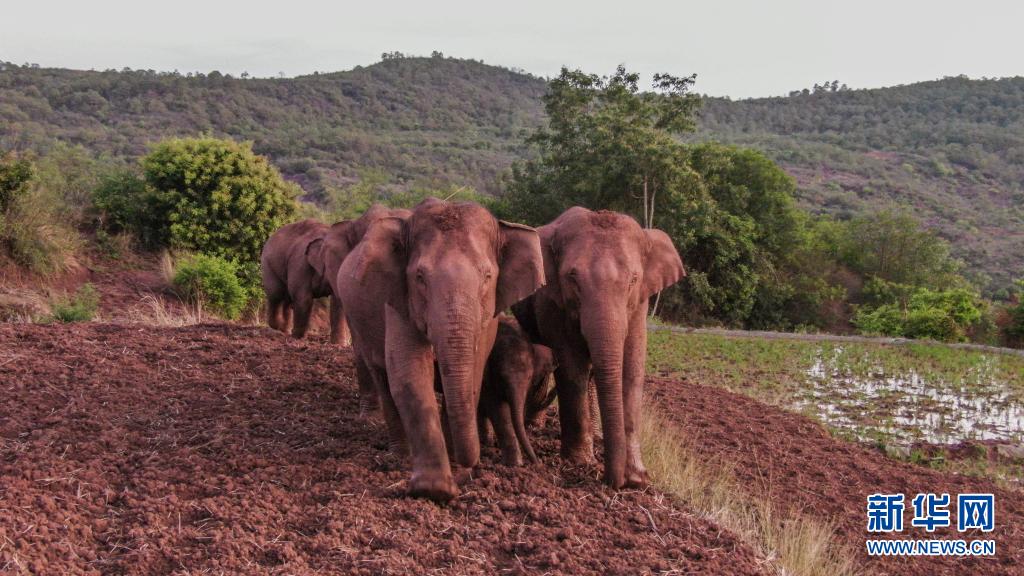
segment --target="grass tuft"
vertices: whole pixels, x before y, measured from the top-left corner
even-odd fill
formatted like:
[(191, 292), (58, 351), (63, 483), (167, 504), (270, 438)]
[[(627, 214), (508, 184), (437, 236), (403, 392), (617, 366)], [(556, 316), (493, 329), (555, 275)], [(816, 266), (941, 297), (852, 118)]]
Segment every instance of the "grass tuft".
[(147, 294), (142, 297), (139, 305), (130, 309), (127, 314), (128, 322), (133, 323), (159, 327), (177, 327), (201, 324), (203, 315), (198, 307), (194, 308), (184, 304), (176, 306), (162, 298), (152, 294)]
[(801, 515), (790, 514), (777, 510), (765, 495), (746, 492), (735, 481), (731, 468), (725, 463), (708, 461), (697, 456), (682, 433), (655, 408), (648, 405), (640, 432), (644, 461), (655, 485), (699, 514), (732, 531), (766, 558), (780, 574), (800, 576), (852, 576), (859, 573), (852, 551), (837, 542), (832, 524)]

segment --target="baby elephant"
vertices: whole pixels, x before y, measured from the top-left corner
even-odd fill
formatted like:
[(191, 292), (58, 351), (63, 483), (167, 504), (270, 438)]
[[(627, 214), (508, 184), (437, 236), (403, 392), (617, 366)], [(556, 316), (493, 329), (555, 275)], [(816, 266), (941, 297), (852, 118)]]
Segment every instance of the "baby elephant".
[(520, 445), (531, 463), (538, 461), (526, 434), (525, 423), (531, 422), (553, 402), (555, 396), (553, 387), (548, 378), (555, 368), (552, 351), (548, 347), (531, 343), (513, 318), (500, 315), (495, 343), (486, 365), (480, 399), (479, 423), (481, 430), (485, 430), (488, 419), (495, 431), (505, 464), (512, 466), (522, 465)]

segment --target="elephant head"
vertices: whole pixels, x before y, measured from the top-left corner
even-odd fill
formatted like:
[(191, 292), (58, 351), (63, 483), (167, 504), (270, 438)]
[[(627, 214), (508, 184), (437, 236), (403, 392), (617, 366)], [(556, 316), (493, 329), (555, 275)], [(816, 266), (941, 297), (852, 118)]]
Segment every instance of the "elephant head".
[[(414, 470), (413, 492), (425, 475), (442, 488), (440, 496), (451, 495), (450, 473), (442, 442), (433, 440), (431, 422), (421, 422), (420, 406), (406, 402), (408, 396), (433, 397), (425, 388), (433, 385), (433, 360), (437, 361), (456, 463), (474, 467), (479, 459), (479, 442), (476, 424), (476, 414), (484, 365), (494, 341), (497, 313), (531, 294), (545, 282), (538, 233), (531, 227), (496, 220), (487, 210), (475, 203), (452, 203), (431, 198), (418, 205), (407, 219), (391, 218), (378, 221), (365, 236), (354, 270), (355, 279), (373, 279), (372, 290), (379, 291), (391, 311), (387, 314), (388, 381), (412, 450)], [(409, 391), (401, 388), (411, 381), (416, 390)], [(430, 452), (430, 457), (418, 457), (417, 451)], [(427, 349), (420, 362), (414, 360)], [(433, 466), (442, 470), (424, 470)]]
[(634, 428), (639, 419), (646, 343), (646, 314), (649, 297), (685, 277), (683, 264), (669, 237), (662, 231), (642, 228), (630, 216), (608, 211), (592, 211), (578, 207), (566, 211), (552, 223), (539, 229), (545, 257), (545, 271), (548, 283), (542, 291), (578, 330), (586, 349), (580, 354), (592, 364), (598, 394), (605, 445), (605, 479), (615, 488), (629, 483), (642, 484), (645, 478)]

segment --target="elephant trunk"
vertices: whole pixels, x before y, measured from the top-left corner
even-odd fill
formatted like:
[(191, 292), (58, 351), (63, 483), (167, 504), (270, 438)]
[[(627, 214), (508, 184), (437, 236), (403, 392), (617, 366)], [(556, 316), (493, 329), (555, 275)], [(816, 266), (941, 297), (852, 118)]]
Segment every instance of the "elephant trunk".
[(481, 369), (476, 365), (479, 358), (478, 349), (481, 332), (479, 307), (469, 298), (456, 298), (445, 303), (443, 328), (435, 332), (432, 339), (439, 367), (455, 462), (461, 466), (472, 467), (479, 462), (480, 449), (477, 425), (477, 409), (480, 385), (479, 376)]
[(589, 348), (597, 390), (604, 444), (605, 481), (614, 488), (621, 488), (625, 483), (626, 447), (623, 405), (623, 357), (626, 332), (625, 314), (613, 309), (585, 307), (581, 312), (581, 330)]

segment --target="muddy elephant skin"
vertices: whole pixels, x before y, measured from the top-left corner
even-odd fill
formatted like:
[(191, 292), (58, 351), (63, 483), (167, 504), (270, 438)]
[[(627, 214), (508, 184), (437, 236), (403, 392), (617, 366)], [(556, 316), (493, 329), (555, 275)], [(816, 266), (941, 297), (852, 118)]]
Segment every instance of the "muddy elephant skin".
[(335, 286), (338, 270), (348, 254), (361, 240), (369, 226), (378, 219), (398, 214), (408, 214), (407, 210), (391, 209), (375, 204), (357, 219), (341, 221), (329, 226), (312, 219), (305, 220), (284, 226), (274, 233), (266, 243), (261, 255), (261, 273), (268, 306), (268, 324), (275, 329), (286, 332), (289, 323), (293, 323), (292, 335), (301, 339), (307, 331), (314, 299), (324, 297), (331, 297), (330, 313), (331, 343), (347, 344), (349, 339), (347, 327)]
[[(346, 317), (352, 330), (353, 348), (377, 385), (394, 450), (401, 451), (407, 446), (412, 460), (410, 494), (444, 500), (458, 495), (448, 454), (449, 447), (457, 465), (470, 468), (478, 464), (480, 449), (476, 418), (484, 367), (494, 341), (497, 325), (496, 313), (534, 292), (544, 281), (543, 263), (537, 231), (530, 227), (498, 221), (487, 210), (475, 203), (453, 203), (431, 198), (418, 205), (407, 218), (383, 218), (372, 224), (361, 242), (344, 261), (338, 274), (338, 286)], [(452, 446), (446, 446), (434, 389), (434, 363), (436, 359)]]
[(513, 307), (517, 319), (534, 340), (552, 347), (558, 367), (555, 372), (561, 434), (561, 455), (574, 463), (593, 462), (593, 441), (587, 397), (588, 382), (592, 376), (596, 385), (604, 444), (604, 480), (613, 488), (646, 486), (647, 474), (642, 462), (638, 433), (641, 415), (646, 352), (646, 316), (650, 297), (685, 276), (683, 262), (668, 236), (662, 231), (642, 228), (635, 220), (624, 214), (573, 207), (551, 223), (538, 229), (543, 247), (547, 284), (530, 298)]

